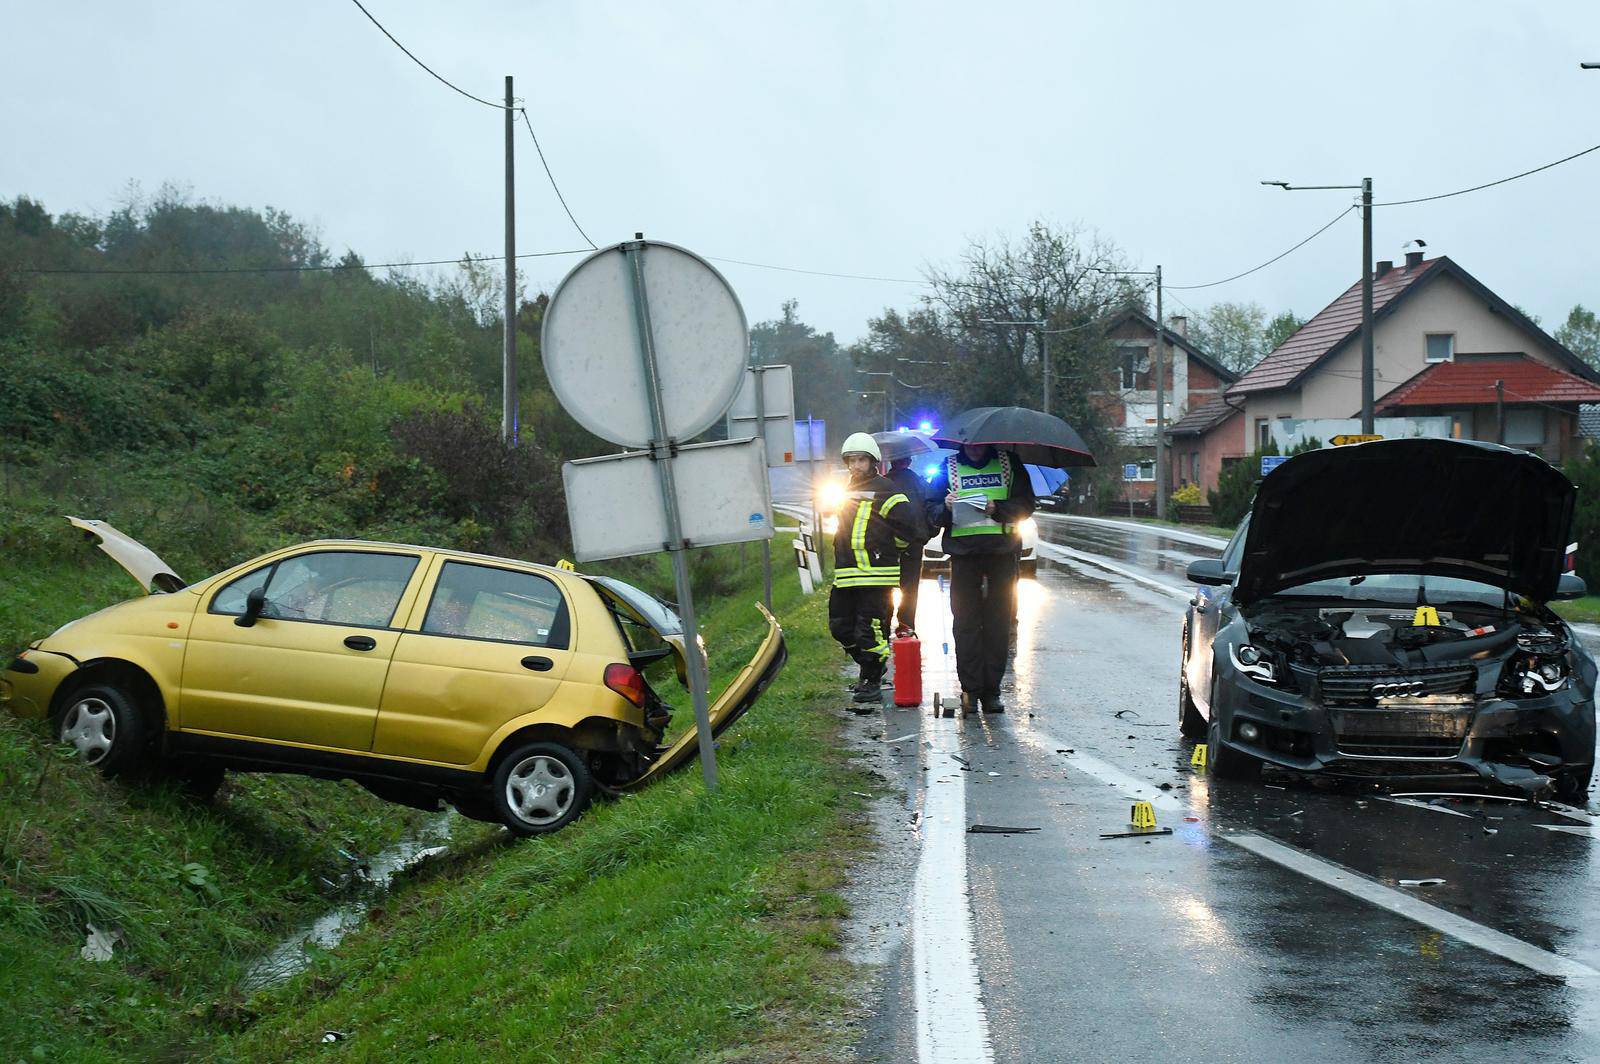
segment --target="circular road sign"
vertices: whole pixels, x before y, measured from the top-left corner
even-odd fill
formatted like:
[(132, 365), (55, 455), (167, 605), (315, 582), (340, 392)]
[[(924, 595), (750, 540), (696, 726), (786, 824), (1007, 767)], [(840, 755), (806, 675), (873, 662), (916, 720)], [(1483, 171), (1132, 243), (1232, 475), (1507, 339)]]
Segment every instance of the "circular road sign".
[(703, 258), (675, 245), (650, 241), (627, 244), (643, 250), (624, 253), (622, 243), (600, 250), (577, 265), (558, 286), (545, 313), (542, 332), (542, 356), (551, 386), (560, 403), (580, 424), (599, 437), (627, 447), (647, 448), (652, 436), (648, 384), (637, 332), (630, 254), (642, 254), (644, 284), (652, 329), (667, 437), (685, 442), (720, 421), (736, 397), (747, 365), (748, 335), (745, 313), (725, 278)]

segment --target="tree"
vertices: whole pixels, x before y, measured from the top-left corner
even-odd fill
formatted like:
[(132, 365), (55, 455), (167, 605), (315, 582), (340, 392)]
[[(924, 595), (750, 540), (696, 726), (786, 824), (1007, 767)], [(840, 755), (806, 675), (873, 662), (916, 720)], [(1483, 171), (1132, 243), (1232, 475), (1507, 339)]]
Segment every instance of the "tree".
[[(780, 318), (758, 323), (750, 331), (752, 359), (758, 365), (790, 365), (793, 371), (795, 414), (798, 419), (813, 417), (827, 421), (832, 426), (829, 435), (839, 441), (859, 424), (860, 412), (852, 392), (857, 386), (850, 360), (831, 332), (821, 333), (798, 318), (798, 301), (791, 299), (783, 302)], [(867, 427), (875, 427), (878, 422), (875, 417)]]
[(1190, 338), (1203, 350), (1232, 371), (1241, 372), (1258, 362), (1268, 349), (1264, 344), (1266, 313), (1258, 303), (1218, 302), (1203, 312), (1191, 324)]
[(1588, 585), (1592, 592), (1600, 587), (1600, 448), (1591, 440), (1581, 456), (1567, 460), (1563, 465), (1563, 471), (1578, 489), (1572, 531), (1574, 540), (1581, 545), (1576, 557), (1576, 572)]
[(1305, 320), (1295, 315), (1293, 311), (1285, 310), (1273, 317), (1266, 325), (1262, 341), (1263, 355), (1269, 354), (1286, 341), (1305, 324)]
[(1572, 309), (1563, 325), (1554, 332), (1555, 339), (1592, 366), (1600, 368), (1600, 320), (1595, 313), (1578, 304)]

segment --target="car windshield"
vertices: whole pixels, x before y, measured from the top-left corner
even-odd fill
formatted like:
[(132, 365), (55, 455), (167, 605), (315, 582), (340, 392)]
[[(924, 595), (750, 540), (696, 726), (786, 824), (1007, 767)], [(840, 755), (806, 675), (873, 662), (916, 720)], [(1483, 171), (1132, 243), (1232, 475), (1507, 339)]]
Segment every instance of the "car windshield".
[(1467, 579), (1411, 574), (1373, 574), (1320, 580), (1301, 584), (1276, 592), (1275, 596), (1330, 598), (1404, 604), (1460, 602), (1502, 607), (1506, 601), (1506, 594), (1501, 588)]

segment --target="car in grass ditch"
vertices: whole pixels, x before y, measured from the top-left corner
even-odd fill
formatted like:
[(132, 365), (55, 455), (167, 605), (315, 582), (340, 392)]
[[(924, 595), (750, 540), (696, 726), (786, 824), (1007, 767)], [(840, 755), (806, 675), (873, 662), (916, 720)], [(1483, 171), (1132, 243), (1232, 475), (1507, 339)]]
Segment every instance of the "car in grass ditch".
[[(149, 592), (76, 620), (31, 645), (0, 673), (0, 706), (22, 717), (43, 718), (85, 763), (108, 773), (170, 772), (199, 792), (215, 791), (226, 770), (292, 772), (330, 779), (350, 778), (384, 799), (430, 810), (447, 801), (465, 816), (500, 823), (519, 836), (552, 832), (575, 820), (594, 796), (639, 788), (695, 757), (698, 735), (693, 727), (667, 743), (672, 711), (644, 673), (685, 679), (685, 631), (673, 607), (620, 580), (509, 559), (410, 545), (340, 540), (303, 543), (254, 558), (194, 584), (185, 584), (153, 553), (105, 523), (69, 518)], [(757, 651), (709, 709), (714, 736), (738, 719), (777, 676), (787, 658), (782, 630), (760, 606), (766, 631)]]
[(1454, 788), (1463, 781), (1580, 802), (1588, 792), (1596, 754), (1595, 661), (1548, 602), (1583, 596), (1585, 583), (1570, 570), (1575, 487), (1561, 472), (1535, 454), (1491, 444), (1436, 439), (1405, 439), (1310, 451), (1290, 458), (1262, 479), (1250, 511), (1220, 557), (1190, 563), (1187, 577), (1199, 586), (1183, 622), (1178, 714), (1183, 735), (1206, 742), (1211, 770), (1221, 776), (1254, 777), (1266, 765), (1296, 773), (1386, 781), (1430, 782)]

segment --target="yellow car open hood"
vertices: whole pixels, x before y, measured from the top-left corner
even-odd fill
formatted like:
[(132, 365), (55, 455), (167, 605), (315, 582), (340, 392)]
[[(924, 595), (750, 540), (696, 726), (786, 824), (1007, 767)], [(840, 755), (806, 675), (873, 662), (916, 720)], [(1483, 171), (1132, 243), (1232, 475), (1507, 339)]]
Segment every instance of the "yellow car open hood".
[(168, 593), (180, 590), (186, 585), (164, 561), (143, 545), (105, 522), (68, 516), (67, 521), (81, 530), (107, 554), (133, 576), (147, 593), (154, 591)]

